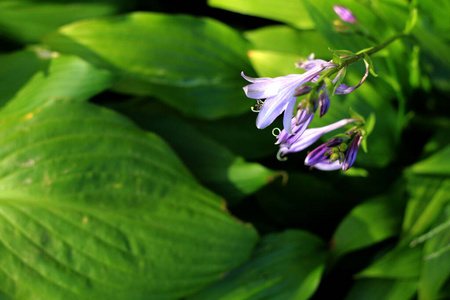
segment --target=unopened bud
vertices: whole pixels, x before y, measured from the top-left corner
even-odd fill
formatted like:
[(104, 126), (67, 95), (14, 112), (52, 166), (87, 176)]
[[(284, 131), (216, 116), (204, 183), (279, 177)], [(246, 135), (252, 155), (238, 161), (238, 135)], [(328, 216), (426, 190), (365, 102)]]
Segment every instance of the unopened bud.
[(308, 94), (311, 90), (311, 87), (307, 85), (303, 85), (299, 87), (295, 90), (294, 96), (298, 97), (304, 95)]

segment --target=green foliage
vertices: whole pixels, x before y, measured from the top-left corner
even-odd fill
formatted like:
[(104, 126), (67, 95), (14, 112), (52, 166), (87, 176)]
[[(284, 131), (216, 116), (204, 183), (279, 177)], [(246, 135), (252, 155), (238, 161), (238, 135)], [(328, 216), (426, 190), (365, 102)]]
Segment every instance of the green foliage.
[[(439, 300), (450, 296), (450, 148), (449, 144), (450, 34), (448, 1), (358, 0), (282, 0), (210, 0), (203, 4), (191, 2), (174, 5), (163, 1), (61, 0), (9, 0), (0, 2), (0, 300), (109, 299), (288, 299), (346, 299)], [(289, 154), (288, 161), (276, 161), (277, 145), (271, 129), (283, 127), (280, 119), (263, 131), (255, 128), (256, 114), (249, 111), (256, 101), (247, 98), (242, 89), (247, 83), (239, 73), (254, 77), (274, 77), (304, 72), (294, 65), (310, 56), (343, 65), (354, 55), (373, 49), (401, 32), (410, 34), (346, 67), (346, 74), (337, 82), (356, 87), (368, 66), (372, 74), (360, 87), (348, 95), (333, 95), (327, 115), (315, 117), (310, 127), (324, 126), (350, 116), (365, 119), (366, 135), (354, 166), (349, 171), (321, 172), (303, 166), (307, 151)], [(358, 21), (352, 25), (341, 21), (332, 6), (341, 4), (351, 9)], [(329, 94), (335, 93), (334, 77), (323, 79)], [(337, 134), (333, 132), (325, 135), (318, 144)]]

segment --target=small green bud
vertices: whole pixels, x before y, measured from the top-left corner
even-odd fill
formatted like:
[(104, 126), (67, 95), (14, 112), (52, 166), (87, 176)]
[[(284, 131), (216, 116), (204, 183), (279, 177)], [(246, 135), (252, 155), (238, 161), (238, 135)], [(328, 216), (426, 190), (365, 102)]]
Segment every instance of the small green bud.
[(343, 143), (339, 145), (339, 150), (343, 152), (345, 152), (347, 150), (348, 146), (347, 144)]
[(338, 153), (333, 153), (330, 157), (330, 162), (333, 162), (339, 159), (340, 158), (340, 154)]

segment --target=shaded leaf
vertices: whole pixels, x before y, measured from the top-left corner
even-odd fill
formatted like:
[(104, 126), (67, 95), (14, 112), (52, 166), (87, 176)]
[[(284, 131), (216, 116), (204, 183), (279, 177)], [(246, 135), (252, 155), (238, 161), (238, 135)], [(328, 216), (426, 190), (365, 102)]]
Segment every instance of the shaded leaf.
[(289, 230), (282, 233), (270, 234), (264, 237), (253, 253), (251, 258), (243, 265), (230, 273), (222, 280), (204, 290), (190, 299), (290, 299), (302, 300), (310, 298), (315, 291), (319, 284), (324, 267), (326, 254), (324, 244), (319, 238), (305, 231)]
[(403, 280), (381, 279), (358, 279), (344, 300), (377, 300), (381, 299), (386, 300), (411, 300), (417, 289), (417, 280)]
[(112, 1), (108, 3), (104, 1), (96, 1), (81, 3), (62, 3), (35, 1), (13, 0), (15, 1), (0, 1), (0, 26), (7, 35), (23, 43), (37, 42), (41, 36), (56, 29), (61, 26), (82, 19), (110, 15), (115, 14), (118, 10), (118, 5)]
[(246, 81), (239, 75), (241, 71), (252, 72), (246, 55), (248, 44), (237, 31), (213, 19), (155, 13), (133, 13), (121, 17), (93, 20), (74, 24), (60, 28), (58, 32), (44, 38), (44, 42), (58, 51), (77, 55), (94, 64), (108, 69), (118, 76), (114, 89), (123, 93), (138, 95), (153, 95), (187, 115), (209, 119), (239, 114), (248, 109), (248, 103), (242, 89)]

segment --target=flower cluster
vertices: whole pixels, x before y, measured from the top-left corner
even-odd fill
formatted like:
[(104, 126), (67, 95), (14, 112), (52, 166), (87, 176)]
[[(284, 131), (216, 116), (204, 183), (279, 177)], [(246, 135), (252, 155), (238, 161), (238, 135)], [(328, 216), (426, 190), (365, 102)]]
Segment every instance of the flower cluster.
[[(364, 124), (362, 119), (355, 118), (342, 120), (324, 127), (307, 129), (318, 110), (319, 118), (326, 114), (331, 104), (331, 96), (335, 94), (347, 94), (359, 87), (367, 78), (369, 71), (369, 65), (366, 61), (366, 72), (357, 86), (351, 87), (341, 83), (345, 75), (347, 65), (343, 64), (341, 60), (352, 59), (352, 55), (345, 55), (329, 62), (319, 59), (314, 59), (313, 53), (304, 61), (297, 63), (296, 67), (305, 71), (301, 74), (294, 74), (273, 78), (251, 78), (242, 73), (243, 78), (252, 83), (243, 88), (247, 97), (258, 100), (252, 110), (258, 113), (256, 124), (257, 128), (262, 129), (270, 125), (277, 117), (283, 113), (283, 130), (278, 129), (276, 143), (280, 148), (277, 155), (278, 159), (285, 160), (286, 154), (303, 150), (313, 144), (324, 134), (351, 123), (359, 124), (343, 137), (336, 138), (312, 151), (305, 160), (305, 164), (321, 170), (336, 170), (340, 168), (345, 171), (352, 167), (358, 149), (364, 136), (361, 129)], [(336, 73), (333, 79), (329, 78)]]

